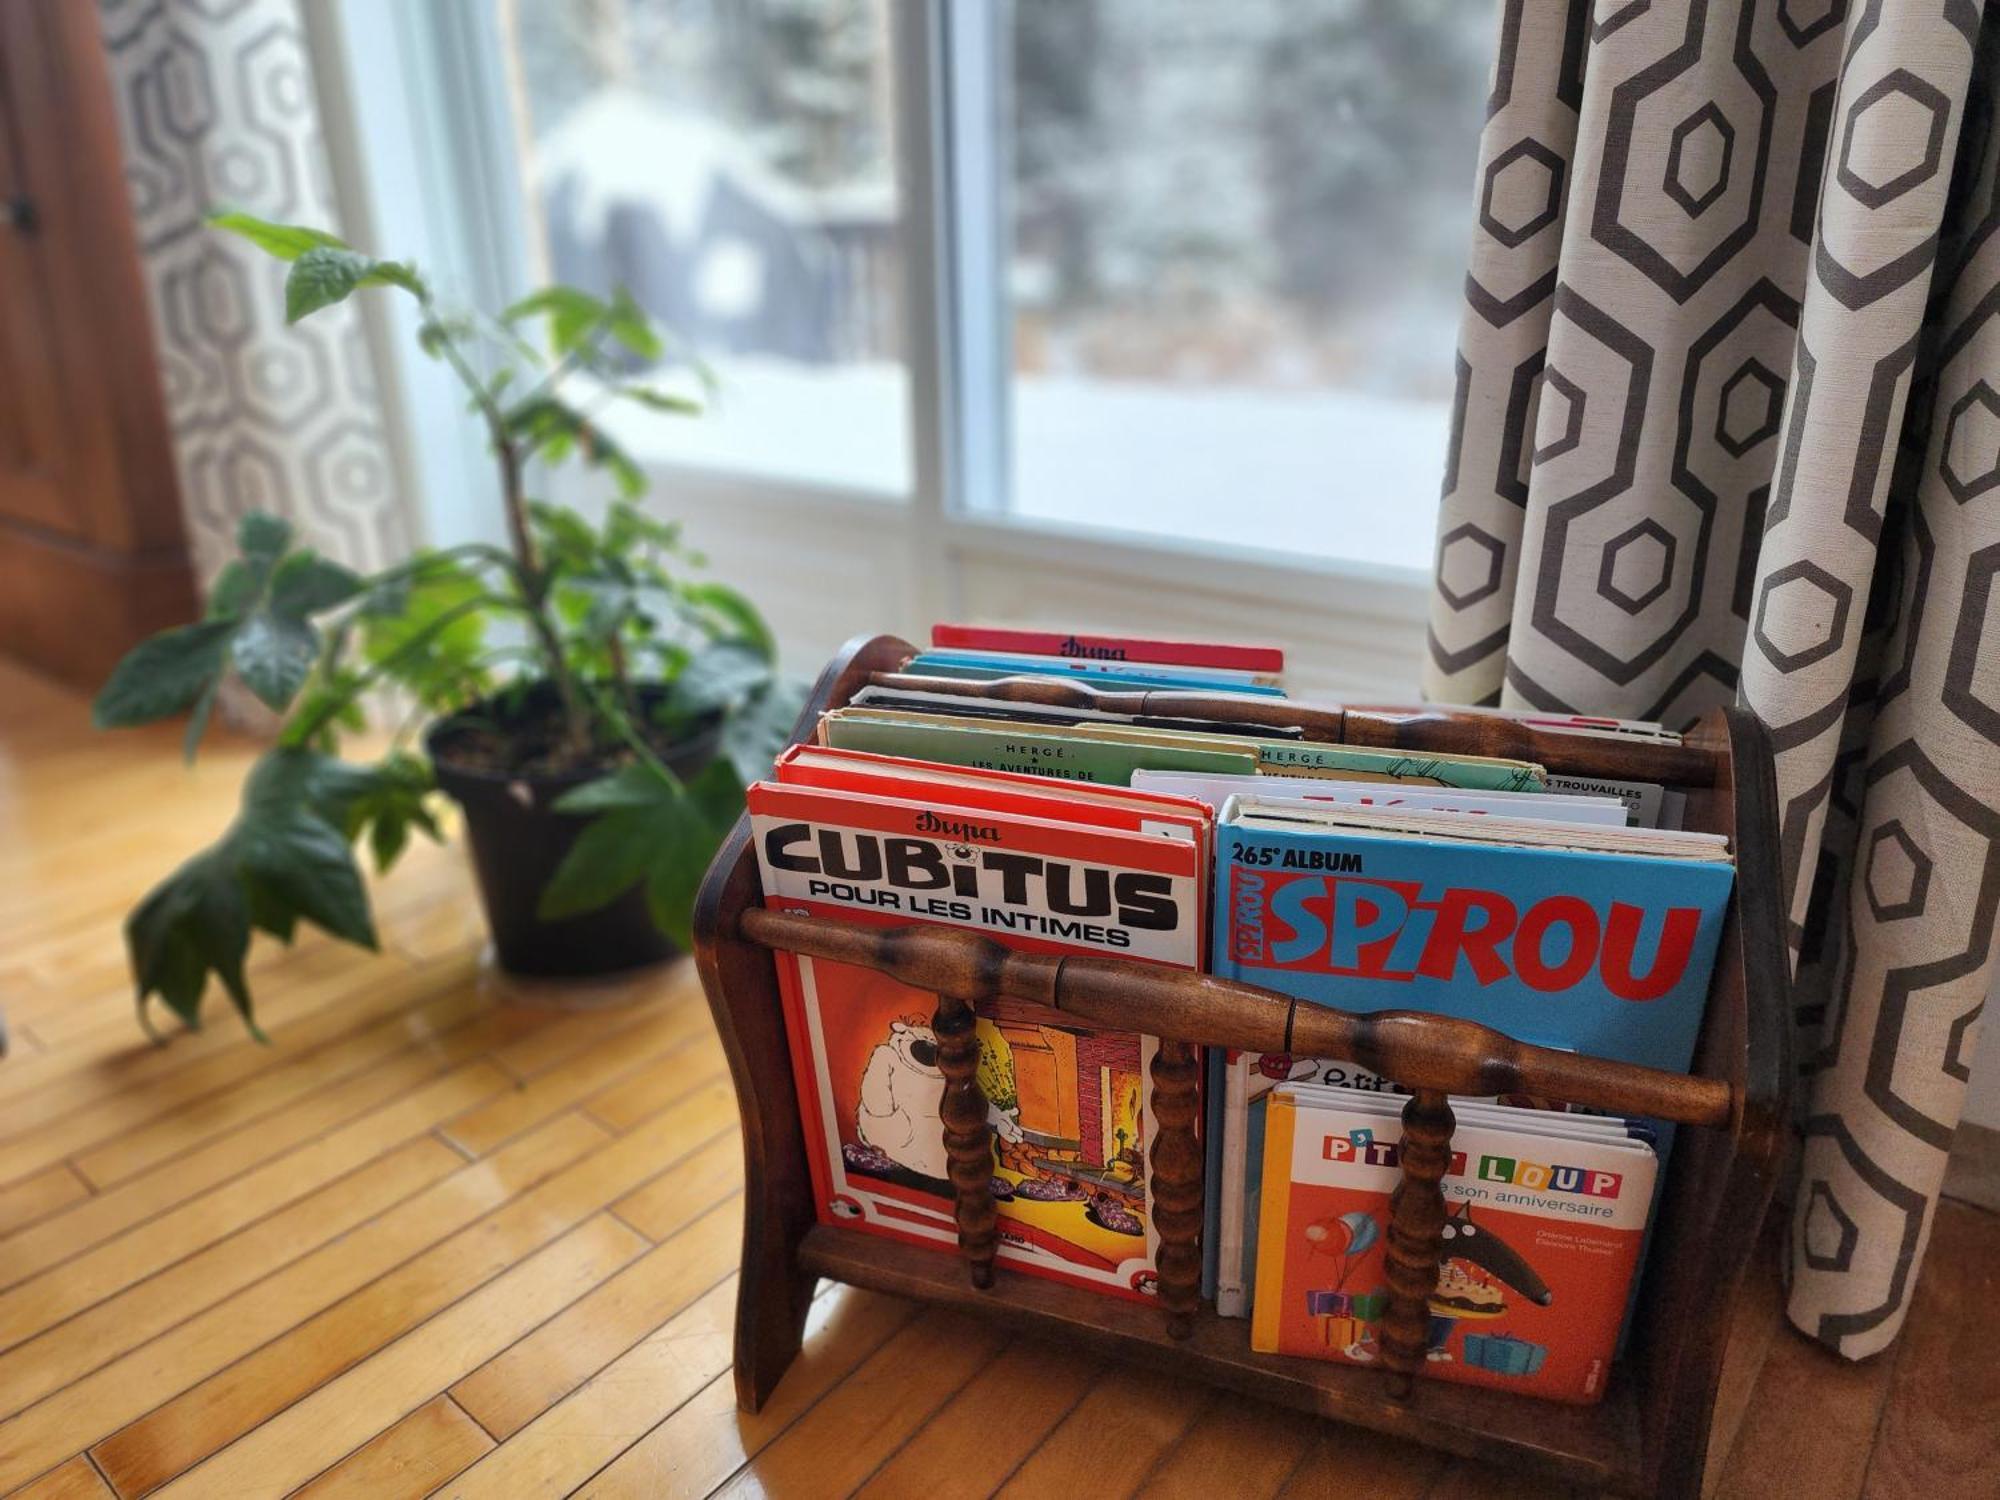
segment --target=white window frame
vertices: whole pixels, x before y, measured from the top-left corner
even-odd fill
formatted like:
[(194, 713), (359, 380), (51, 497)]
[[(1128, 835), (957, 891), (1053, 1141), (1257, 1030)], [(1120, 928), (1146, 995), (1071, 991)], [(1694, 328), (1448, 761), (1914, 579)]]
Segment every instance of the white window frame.
[[(1031, 619), (1276, 640), (1292, 649), (1297, 687), (1355, 699), (1414, 699), (1427, 605), (1427, 582), (1416, 570), (1164, 536), (1142, 536), (1012, 514), (1009, 507), (1011, 325), (1005, 302), (1009, 0), (892, 0), (899, 182), (904, 229), (912, 474), (906, 497), (651, 462), (650, 478), (706, 545), (731, 529), (745, 558), (772, 536), (812, 535), (819, 576), (875, 589), (877, 628), (911, 633), (946, 618)], [(306, 8), (342, 217), (358, 240), (413, 256), (469, 296), (497, 304), (539, 280), (495, 0), (340, 0)], [(491, 534), (497, 524), (480, 437), (444, 373), (415, 353), (405, 309), (374, 316), (406, 474), (434, 536)], [(392, 206), (417, 200), (428, 210), (418, 225), (399, 215), (391, 237), (376, 232)], [(818, 616), (791, 632), (823, 651), (827, 626)], [(435, 442), (439, 431), (461, 433), (461, 444)]]

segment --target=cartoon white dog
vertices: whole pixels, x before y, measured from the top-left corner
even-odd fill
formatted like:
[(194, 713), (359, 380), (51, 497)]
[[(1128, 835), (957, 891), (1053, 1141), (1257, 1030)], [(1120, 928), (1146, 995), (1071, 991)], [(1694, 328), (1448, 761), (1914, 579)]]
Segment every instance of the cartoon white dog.
[[(863, 1143), (883, 1152), (899, 1165), (916, 1174), (940, 1180), (948, 1178), (948, 1161), (939, 1111), (944, 1079), (938, 1064), (938, 1044), (932, 1028), (898, 1021), (892, 1023), (888, 1038), (873, 1049), (863, 1075), (857, 1109), (857, 1133)], [(989, 1121), (1003, 1137), (1013, 1141), (1020, 1137), (1018, 1114), (989, 1108)]]

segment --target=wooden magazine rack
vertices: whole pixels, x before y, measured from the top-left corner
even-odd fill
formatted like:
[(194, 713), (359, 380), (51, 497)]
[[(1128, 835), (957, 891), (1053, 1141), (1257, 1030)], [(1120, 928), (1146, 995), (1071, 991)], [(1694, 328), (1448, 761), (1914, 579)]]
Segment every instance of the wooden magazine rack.
[[(1529, 1046), (1470, 1022), (1406, 1012), (1357, 1017), (1248, 986), (1129, 959), (1027, 956), (968, 933), (935, 928), (882, 929), (764, 910), (746, 818), (720, 850), (700, 892), (695, 921), (699, 967), (734, 1076), (742, 1116), (747, 1178), (745, 1232), (735, 1336), (738, 1403), (757, 1411), (796, 1356), (817, 1278), (985, 1312), (1016, 1327), (1463, 1455), (1524, 1465), (1561, 1480), (1637, 1495), (1698, 1496), (1732, 1299), (1758, 1238), (1782, 1152), (1787, 1077), (1785, 960), (1770, 751), (1758, 724), (1737, 710), (1714, 711), (1677, 747), (1541, 732), (1495, 717), (1414, 709), (1329, 709), (1178, 694), (1104, 692), (1062, 682), (950, 683), (901, 675), (916, 647), (888, 636), (851, 642), (825, 669), (793, 737), (809, 739), (818, 716), (874, 682), (986, 697), (1297, 724), (1311, 740), (1530, 759), (1558, 772), (1660, 782), (1686, 792), (1686, 827), (1729, 835), (1738, 868), (1692, 1074), (1671, 1074)], [(1522, 1092), (1685, 1124), (1672, 1156), (1632, 1333), (1600, 1405), (1579, 1408), (1423, 1378), (1427, 1296), (1436, 1278), (1445, 1206), (1439, 1185), (1454, 1124), (1446, 1095)], [(1390, 1305), (1381, 1325), (1382, 1366), (1374, 1369), (1251, 1352), (1247, 1320), (1219, 1318), (1198, 1300), (1202, 1179), (1192, 1047), (1208, 1044), (1354, 1060), (1411, 1088), (1387, 1250)], [(998, 1268), (985, 1102), (978, 1093), (973, 1022), (979, 1004), (1000, 996), (1041, 1002), (1094, 1024), (1158, 1036), (1150, 1171), (1160, 1248), (1158, 1309)], [(772, 949), (785, 949), (876, 968), (937, 995), (945, 1131), (962, 1252), (960, 1258), (817, 1221)]]

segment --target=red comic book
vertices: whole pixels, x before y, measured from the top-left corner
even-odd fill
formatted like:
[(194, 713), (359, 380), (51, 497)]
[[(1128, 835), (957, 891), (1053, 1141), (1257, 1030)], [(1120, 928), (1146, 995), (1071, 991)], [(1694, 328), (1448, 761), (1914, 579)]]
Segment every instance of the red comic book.
[[(1443, 1188), (1449, 1210), (1437, 1283), (1429, 1299), (1428, 1376), (1577, 1404), (1602, 1399), (1642, 1244), (1657, 1163), (1649, 1143), (1625, 1134), (1624, 1122), (1469, 1107), (1454, 1136)], [(1369, 1364), (1380, 1358), (1378, 1325), (1387, 1307), (1386, 1247), (1401, 1125), (1374, 1096), (1340, 1088), (1284, 1085), (1273, 1094), (1266, 1129), (1252, 1340), (1253, 1350)]]
[[(910, 774), (903, 798), (768, 782), (753, 784), (746, 797), (767, 907), (879, 925), (931, 922), (975, 930), (1030, 952), (1126, 955), (1196, 969), (1202, 954), (1206, 830), (1128, 831), (953, 803), (950, 790)], [(1156, 1043), (1148, 1037), (1088, 1029), (1044, 1006), (1001, 1000), (979, 1008), (980, 1083), (989, 1103), (1003, 1264), (1136, 1299), (1155, 1291), (1157, 1247), (1147, 1157), (1154, 1131), (1149, 1070)], [(780, 952), (776, 957), (819, 1219), (949, 1251), (957, 1247), (939, 1108), (943, 1084), (931, 1022), (936, 999), (875, 971)]]
[(950, 799), (955, 805), (1140, 832), (1196, 837), (1212, 825), (1213, 815), (1208, 803), (1176, 794), (1089, 783), (1077, 783), (981, 767), (963, 767), (814, 744), (795, 744), (779, 754), (772, 777), (781, 783), (895, 797), (907, 794), (912, 776), (923, 781), (927, 794)]
[(1199, 642), (1014, 628), (942, 623), (932, 626), (931, 639), (933, 647), (1139, 663), (1224, 669), (1264, 675), (1281, 674), (1285, 664), (1281, 648), (1212, 642)]

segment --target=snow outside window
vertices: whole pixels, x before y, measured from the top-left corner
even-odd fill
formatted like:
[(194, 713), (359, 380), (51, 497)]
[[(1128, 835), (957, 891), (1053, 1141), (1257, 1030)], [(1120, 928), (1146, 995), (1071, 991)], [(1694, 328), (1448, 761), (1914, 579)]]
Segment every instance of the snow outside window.
[[(1454, 343), (1495, 25), (1494, 0), (944, 0), (953, 25), (973, 19), (990, 108), (955, 108), (952, 88), (937, 91), (948, 138), (986, 163), (991, 219), (958, 230), (993, 234), (997, 248), (940, 276), (999, 312), (966, 324), (1005, 346), (968, 353), (1003, 374), (987, 406), (962, 418), (991, 424), (1000, 441), (975, 445), (1007, 472), (977, 487), (1003, 517), (1421, 570), (1429, 567), (1452, 392)], [(911, 0), (539, 0), (507, 12), (530, 184), (551, 274), (598, 289), (622, 283), (708, 357), (721, 381), (715, 411), (700, 423), (627, 415), (626, 440), (662, 462), (904, 498), (913, 479), (907, 339), (930, 330), (905, 307), (904, 216), (935, 208), (899, 202), (895, 76), (890, 27)]]

